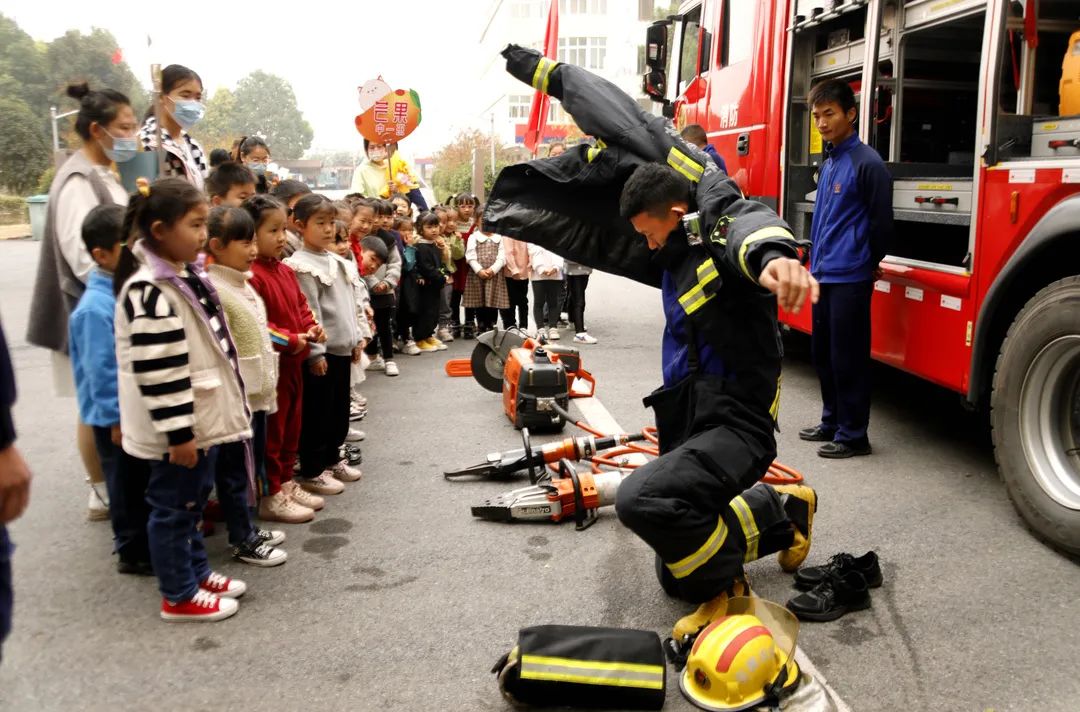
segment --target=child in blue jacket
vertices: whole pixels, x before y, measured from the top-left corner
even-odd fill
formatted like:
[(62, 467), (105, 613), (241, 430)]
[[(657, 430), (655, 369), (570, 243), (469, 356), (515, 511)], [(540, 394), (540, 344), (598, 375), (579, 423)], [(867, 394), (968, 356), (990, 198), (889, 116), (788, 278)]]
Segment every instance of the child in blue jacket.
[(88, 214), (82, 226), (82, 239), (97, 266), (90, 273), (85, 291), (69, 320), (69, 346), (81, 420), (93, 428), (96, 446), (103, 469), (110, 502), (110, 514), (120, 573), (152, 575), (147, 537), (148, 507), (145, 500), (149, 469), (144, 462), (125, 453), (120, 446), (121, 436), (114, 330), (115, 298), (113, 288), (113, 273), (119, 260), (123, 245), (122, 226), (125, 210), (120, 205), (100, 205)]

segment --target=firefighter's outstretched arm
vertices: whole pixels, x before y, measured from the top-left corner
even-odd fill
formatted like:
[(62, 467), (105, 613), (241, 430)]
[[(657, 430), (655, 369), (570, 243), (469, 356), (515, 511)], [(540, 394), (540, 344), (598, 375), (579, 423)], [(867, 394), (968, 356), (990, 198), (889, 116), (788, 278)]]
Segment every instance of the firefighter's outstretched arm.
[(797, 245), (789, 227), (772, 209), (757, 201), (745, 199), (734, 183), (724, 177), (704, 176), (697, 189), (696, 198), (705, 225), (714, 225), (708, 239), (712, 246), (721, 248), (720, 253), (729, 266), (748, 280), (775, 294), (782, 309), (798, 313), (808, 299), (815, 304), (818, 297), (818, 284), (798, 259)]

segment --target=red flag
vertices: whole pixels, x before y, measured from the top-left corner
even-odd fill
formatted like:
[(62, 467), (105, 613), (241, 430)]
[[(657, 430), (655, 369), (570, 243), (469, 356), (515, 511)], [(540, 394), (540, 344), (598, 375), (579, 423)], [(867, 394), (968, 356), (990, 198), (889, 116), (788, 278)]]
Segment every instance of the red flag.
[(121, 48), (117, 48), (111, 56), (111, 60), (113, 65), (119, 65), (123, 60), (123, 56)]
[[(535, 155), (546, 128), (550, 98), (544, 93), (537, 91), (534, 96), (531, 106), (529, 119), (524, 136), (524, 145)], [(558, 41), (558, 10), (559, 0), (550, 0), (549, 10), (544, 45), (544, 55), (553, 60), (557, 60)]]

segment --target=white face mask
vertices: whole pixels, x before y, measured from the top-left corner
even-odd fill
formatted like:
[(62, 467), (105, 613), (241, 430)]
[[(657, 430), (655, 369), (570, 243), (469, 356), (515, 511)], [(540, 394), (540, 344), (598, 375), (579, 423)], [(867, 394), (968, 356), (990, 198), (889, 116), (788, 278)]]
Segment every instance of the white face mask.
[(373, 146), (369, 148), (368, 153), (369, 160), (376, 163), (382, 163), (388, 158), (388, 150), (384, 147), (377, 147)]

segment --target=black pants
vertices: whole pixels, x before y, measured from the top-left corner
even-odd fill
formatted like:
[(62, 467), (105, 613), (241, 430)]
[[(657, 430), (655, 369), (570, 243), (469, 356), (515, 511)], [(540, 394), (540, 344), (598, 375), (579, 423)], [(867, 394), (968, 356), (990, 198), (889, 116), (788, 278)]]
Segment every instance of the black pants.
[(722, 378), (690, 376), (674, 386), (653, 393), (644, 402), (654, 410), (662, 456), (637, 469), (622, 482), (616, 497), (616, 512), (621, 521), (652, 547), (663, 564), (657, 569), (664, 590), (692, 603), (702, 603), (729, 589), (737, 578), (743, 575), (743, 564), (792, 546), (794, 527), (786, 514), (780, 494), (770, 486), (756, 484), (775, 456), (775, 444), (771, 432), (760, 433), (720, 424), (731, 407)]
[(463, 297), (463, 293), (456, 290), (452, 291), (450, 300), (451, 304), (451, 324), (458, 327), (462, 324), (475, 324), (475, 309), (471, 308), (465, 308), (465, 320), (461, 322), (461, 304)]
[(568, 299), (569, 304), (567, 310), (570, 320), (574, 326), (576, 333), (585, 333), (584, 319), (585, 305), (585, 295), (589, 280), (589, 275), (567, 275)]
[(150, 510), (146, 500), (146, 493), (150, 475), (150, 468), (147, 462), (129, 455), (111, 441), (111, 428), (94, 426), (93, 430), (96, 448), (102, 467), (110, 502), (109, 512), (114, 536), (114, 550), (122, 561), (130, 563), (150, 562), (147, 526)]
[(494, 328), (498, 319), (499, 309), (488, 307), (480, 307), (474, 309), (476, 318), (478, 333), (482, 333)]
[(413, 331), (413, 337), (417, 342), (427, 339), (434, 334), (438, 322), (442, 284), (425, 285), (418, 288), (419, 307)]
[(529, 301), (528, 294), (530, 281), (507, 278), (506, 282), (510, 305), (508, 309), (500, 310), (503, 328), (508, 328), (519, 326), (523, 329), (528, 328)]
[(393, 319), (395, 310), (394, 306), (373, 308), (376, 333), (364, 351), (370, 356), (376, 356), (380, 355), (387, 361), (394, 361), (393, 348)]
[(559, 321), (562, 296), (562, 280), (532, 280), (533, 300), (533, 315), (537, 328), (553, 327)]
[(351, 357), (326, 354), (327, 372), (324, 376), (315, 376), (305, 362), (303, 376), (304, 382), (301, 431), (299, 451), (300, 475), (304, 477), (316, 477), (324, 470), (340, 462), (339, 450), (347, 434), (349, 426)]
[[(246, 468), (246, 443), (242, 441), (220, 445), (214, 476), (217, 495), (227, 525), (229, 544), (236, 546), (249, 540), (255, 533), (250, 505), (249, 484)], [(267, 412), (261, 411), (253, 414), (252, 421), (253, 436), (250, 444), (256, 481), (260, 478), (260, 466), (265, 472), (266, 429)]]
[(871, 393), (871, 323), (871, 298), (873, 291), (873, 281), (845, 284), (822, 284), (819, 301), (813, 308), (812, 354), (821, 385), (822, 403), (821, 428), (838, 442), (862, 444), (868, 443), (867, 431), (870, 413)]

